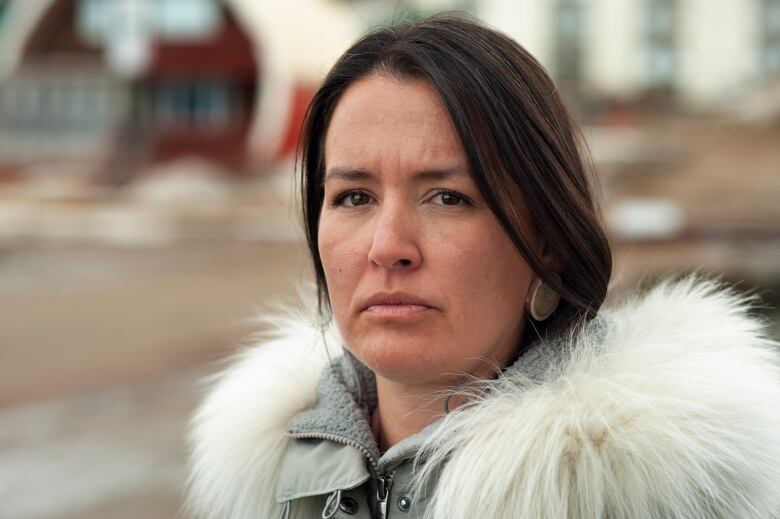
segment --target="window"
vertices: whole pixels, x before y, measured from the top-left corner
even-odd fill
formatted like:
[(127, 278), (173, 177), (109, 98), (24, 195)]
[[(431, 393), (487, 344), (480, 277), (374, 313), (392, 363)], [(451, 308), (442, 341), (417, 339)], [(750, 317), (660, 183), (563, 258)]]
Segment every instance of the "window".
[(220, 15), (218, 6), (214, 0), (155, 0), (154, 20), (155, 32), (159, 34), (165, 39), (203, 39), (215, 33), (218, 28)]
[(0, 32), (2, 32), (3, 28), (3, 21), (8, 7), (8, 3), (7, 0), (0, 0)]
[(772, 76), (780, 74), (780, 0), (763, 0), (763, 4), (761, 14), (762, 42), (760, 52), (760, 65), (765, 76)]
[(215, 131), (222, 129), (229, 124), (231, 113), (231, 90), (229, 85), (216, 81), (170, 81), (158, 86), (154, 104), (157, 122), (160, 126)]
[(585, 19), (584, 6), (580, 0), (560, 0), (557, 6), (557, 11), (555, 19), (555, 41), (556, 47), (555, 58), (556, 76), (559, 81), (571, 83), (579, 83), (583, 77), (582, 60), (585, 31)]
[(676, 14), (677, 8), (675, 0), (648, 0), (645, 6), (644, 21), (645, 49), (645, 79), (649, 86), (671, 86), (674, 82), (677, 67), (676, 32)]
[(0, 92), (0, 130), (12, 132), (19, 135), (42, 136), (48, 135), (54, 136), (90, 134), (104, 129), (111, 124), (113, 117), (114, 92), (109, 85), (97, 78), (83, 77), (59, 77), (19, 78), (6, 82)]
[(87, 42), (105, 44), (113, 35), (118, 23), (129, 15), (138, 17), (139, 21), (146, 26), (147, 31), (164, 40), (196, 40), (208, 38), (220, 28), (220, 7), (216, 0), (81, 0), (78, 6), (77, 23), (78, 32)]

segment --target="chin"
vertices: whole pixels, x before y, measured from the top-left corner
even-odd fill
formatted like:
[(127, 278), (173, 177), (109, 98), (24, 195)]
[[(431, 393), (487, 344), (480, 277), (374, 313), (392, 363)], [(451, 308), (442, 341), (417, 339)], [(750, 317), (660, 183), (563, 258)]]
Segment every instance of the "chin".
[(400, 337), (394, 334), (385, 334), (379, 337), (366, 338), (360, 341), (360, 347), (350, 349), (368, 368), (381, 377), (401, 383), (416, 383), (427, 382), (438, 377), (438, 371), (442, 369), (441, 365), (434, 360), (429, 349), (432, 342), (418, 337)]

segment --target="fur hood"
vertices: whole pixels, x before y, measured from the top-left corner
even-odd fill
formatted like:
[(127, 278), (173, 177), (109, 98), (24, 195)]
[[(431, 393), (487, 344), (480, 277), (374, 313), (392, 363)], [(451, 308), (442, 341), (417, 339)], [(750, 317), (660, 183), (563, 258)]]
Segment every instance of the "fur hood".
[[(601, 311), (605, 327), (572, 329), (557, 345), (537, 346), (550, 362), (538, 379), (516, 372), (486, 384), (469, 404), (444, 417), (422, 448), (426, 461), (418, 475), (421, 489), (429, 475), (438, 479), (427, 512), (433, 519), (500, 518), (780, 518), (780, 366), (777, 343), (766, 337), (766, 323), (748, 313), (753, 300), (715, 282), (693, 276), (677, 281), (666, 280), (644, 294), (634, 296)], [(338, 356), (340, 340), (332, 330), (323, 335), (304, 318), (288, 316), (277, 320), (273, 334), (240, 354), (222, 373), (210, 380), (208, 396), (193, 418), (190, 440), (192, 452), (188, 504), (197, 517), (242, 519), (278, 517), (282, 510), (274, 498), (277, 471), (288, 441), (285, 432), (292, 417), (314, 404), (318, 378), (329, 357)]]

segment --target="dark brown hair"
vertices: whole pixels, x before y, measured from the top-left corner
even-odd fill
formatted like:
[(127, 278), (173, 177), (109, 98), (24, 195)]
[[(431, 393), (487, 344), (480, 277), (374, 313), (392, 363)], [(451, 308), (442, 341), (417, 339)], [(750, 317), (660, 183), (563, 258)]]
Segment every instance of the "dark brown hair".
[[(534, 327), (540, 333), (594, 317), (605, 297), (612, 269), (611, 250), (590, 182), (592, 171), (579, 131), (543, 67), (522, 46), (503, 34), (461, 16), (449, 14), (374, 30), (352, 45), (331, 69), (312, 101), (303, 126), (301, 146), (301, 189), (303, 218), (319, 290), (321, 315), (329, 306), (327, 287), (318, 247), (318, 225), (324, 197), (325, 137), (334, 109), (344, 91), (357, 80), (372, 74), (382, 74), (402, 80), (425, 79), (437, 90), (463, 145), (473, 180), (509, 237), (536, 274), (561, 295), (561, 302), (552, 317)], [(530, 232), (539, 237), (562, 266), (559, 282), (542, 264), (539, 252), (530, 247)]]

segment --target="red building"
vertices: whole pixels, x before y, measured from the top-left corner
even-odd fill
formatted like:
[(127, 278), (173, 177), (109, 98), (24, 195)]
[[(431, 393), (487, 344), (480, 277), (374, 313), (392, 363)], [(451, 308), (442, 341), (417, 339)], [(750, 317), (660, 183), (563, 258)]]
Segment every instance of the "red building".
[[(285, 39), (296, 38), (298, 20), (281, 7), (283, 1), (259, 3), (249, 0), (25, 0), (11, 2), (0, 38), (0, 48), (6, 53), (0, 88), (0, 166), (23, 166), (40, 162), (70, 161), (87, 164), (106, 178), (118, 183), (151, 165), (183, 157), (199, 157), (212, 161), (239, 175), (256, 170), (293, 151), (303, 113), (317, 82), (310, 73), (300, 74), (296, 54)], [(347, 19), (342, 40), (345, 47), (360, 28)]]

